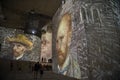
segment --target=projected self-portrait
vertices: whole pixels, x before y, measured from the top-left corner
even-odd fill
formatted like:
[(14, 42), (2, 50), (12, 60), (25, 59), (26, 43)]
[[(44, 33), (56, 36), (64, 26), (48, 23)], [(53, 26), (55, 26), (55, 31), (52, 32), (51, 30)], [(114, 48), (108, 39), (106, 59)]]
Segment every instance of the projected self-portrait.
[(17, 60), (25, 60), (24, 54), (25, 56), (26, 52), (26, 51), (31, 50), (33, 46), (33, 44), (26, 36), (22, 34), (19, 34), (14, 37), (10, 37), (6, 39), (10, 44), (11, 48), (12, 46), (12, 51), (11, 58)]
[(41, 58), (42, 62), (49, 62), (50, 59), (51, 61), (52, 55), (52, 32), (47, 32), (43, 34), (41, 40)]
[(68, 14), (64, 14), (61, 19), (59, 24), (57, 33), (56, 46), (57, 51), (58, 55), (58, 70), (60, 74), (66, 75), (72, 77), (78, 78), (79, 80), (80, 76), (80, 69), (78, 63), (73, 59), (71, 54), (69, 52), (69, 47), (71, 43), (72, 28), (71, 25), (71, 15), (67, 13)]

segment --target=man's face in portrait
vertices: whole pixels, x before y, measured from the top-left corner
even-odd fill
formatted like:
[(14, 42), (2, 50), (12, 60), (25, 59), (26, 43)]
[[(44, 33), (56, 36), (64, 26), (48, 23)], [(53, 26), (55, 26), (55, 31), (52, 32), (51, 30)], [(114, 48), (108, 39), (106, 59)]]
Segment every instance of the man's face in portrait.
[(6, 40), (7, 41), (11, 44), (12, 48), (11, 46), (12, 49), (13, 57), (16, 57), (14, 58), (19, 59), (24, 55), (25, 51), (30, 50), (33, 48), (33, 44), (25, 35), (21, 34), (17, 34), (16, 36), (11, 37), (7, 37)]
[(64, 63), (66, 59), (68, 52), (68, 45), (70, 41), (71, 35), (71, 29), (70, 31), (71, 23), (71, 16), (67, 14), (63, 16), (60, 22), (57, 35), (56, 45), (58, 56), (58, 62), (59, 66), (62, 66)]
[(20, 43), (12, 43), (13, 48), (12, 46), (13, 49), (13, 53), (14, 57), (17, 57), (21, 55), (22, 53), (23, 55), (26, 49), (26, 46)]
[(48, 32), (46, 32), (46, 33), (42, 35), (42, 38), (41, 43), (42, 41), (41, 46), (41, 57), (49, 59), (52, 57), (52, 33)]

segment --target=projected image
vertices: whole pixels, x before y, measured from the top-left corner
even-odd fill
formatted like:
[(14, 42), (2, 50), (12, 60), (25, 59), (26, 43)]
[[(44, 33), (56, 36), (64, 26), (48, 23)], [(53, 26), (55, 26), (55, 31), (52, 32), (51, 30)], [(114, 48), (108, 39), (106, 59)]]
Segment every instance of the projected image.
[(20, 32), (21, 33), (17, 33), (15, 32), (20, 30), (14, 30), (10, 29), (10, 32), (9, 29), (7, 29), (5, 30), (9, 32), (6, 33), (7, 32), (2, 33), (5, 34), (1, 37), (3, 37), (2, 47), (1, 45), (1, 52), (3, 53), (0, 53), (0, 58), (14, 60), (18, 60), (31, 61), (35, 61), (35, 62), (39, 61), (39, 51), (40, 45), (38, 45), (38, 43), (40, 44), (40, 41), (39, 37), (38, 37), (34, 35), (25, 34)]
[(41, 61), (44, 62), (51, 62), (52, 58), (52, 31), (50, 30), (48, 31), (45, 32), (47, 33), (42, 34), (41, 41)]
[(71, 15), (69, 14), (64, 14), (66, 15), (62, 15), (64, 16), (62, 17), (58, 27), (57, 35), (56, 44), (56, 48), (58, 55), (58, 72), (61, 74), (66, 75), (72, 77), (74, 77), (80, 79), (80, 68), (77, 62), (76, 61), (75, 59), (74, 61), (72, 54), (69, 53), (69, 47), (71, 43), (72, 28), (71, 25)]
[(12, 49), (12, 52), (11, 57), (16, 60), (24, 60), (24, 55), (27, 50), (32, 50), (33, 46), (33, 44), (26, 36), (22, 34), (18, 34), (18, 35), (14, 37), (10, 37), (6, 38), (6, 41), (9, 42)]

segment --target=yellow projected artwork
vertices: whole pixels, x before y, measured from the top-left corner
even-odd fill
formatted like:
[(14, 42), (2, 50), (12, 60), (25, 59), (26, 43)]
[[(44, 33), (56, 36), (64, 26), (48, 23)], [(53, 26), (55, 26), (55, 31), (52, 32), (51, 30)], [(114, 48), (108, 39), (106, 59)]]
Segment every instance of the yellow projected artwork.
[(60, 74), (66, 75), (72, 77), (74, 77), (80, 79), (80, 69), (78, 63), (73, 59), (71, 54), (69, 52), (69, 47), (71, 43), (71, 36), (72, 32), (71, 21), (71, 15), (69, 14), (64, 14), (66, 15), (62, 15), (64, 16), (62, 17), (58, 27), (58, 29), (56, 43), (56, 47), (58, 55), (58, 70)]
[(32, 49), (33, 45), (33, 44), (26, 36), (22, 34), (19, 34), (15, 37), (11, 37), (7, 38), (7, 40), (10, 44), (12, 48), (12, 52), (13, 52), (11, 56), (11, 58), (15, 59), (16, 60), (24, 60), (24, 57), (25, 51), (30, 50)]

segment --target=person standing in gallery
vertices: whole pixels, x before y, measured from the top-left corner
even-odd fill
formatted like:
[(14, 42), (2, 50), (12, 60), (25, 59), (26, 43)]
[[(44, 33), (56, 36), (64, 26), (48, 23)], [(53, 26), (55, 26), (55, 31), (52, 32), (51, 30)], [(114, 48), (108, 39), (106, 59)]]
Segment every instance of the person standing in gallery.
[(65, 13), (67, 14), (64, 14), (59, 24), (58, 29), (56, 43), (56, 47), (58, 55), (58, 72), (61, 74), (76, 78), (80, 79), (81, 78), (81, 74), (80, 69), (78, 62), (74, 59), (73, 58), (71, 54), (69, 52), (69, 47), (71, 43), (71, 39), (72, 31), (71, 27), (72, 29), (71, 24), (71, 15), (69, 13)]
[(38, 72), (39, 71), (41, 66), (40, 66), (39, 62), (36, 62), (34, 65), (34, 79), (36, 79), (37, 80)]
[(42, 64), (40, 62), (40, 77), (41, 79), (44, 73), (44, 69)]
[(10, 71), (14, 70), (13, 69), (13, 61), (10, 61)]

